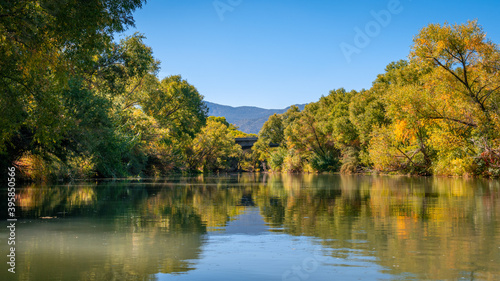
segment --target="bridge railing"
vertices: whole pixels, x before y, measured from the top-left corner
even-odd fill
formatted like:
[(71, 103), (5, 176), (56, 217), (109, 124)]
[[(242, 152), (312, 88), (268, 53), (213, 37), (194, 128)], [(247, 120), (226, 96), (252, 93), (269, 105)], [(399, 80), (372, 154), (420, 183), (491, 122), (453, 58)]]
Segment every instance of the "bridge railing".
[[(235, 138), (235, 142), (241, 146), (242, 146), (242, 149), (251, 149), (249, 148), (253, 147), (254, 143), (258, 141), (258, 137), (249, 137), (245, 138)], [(270, 143), (269, 146), (272, 147), (277, 147), (280, 145), (278, 144)]]

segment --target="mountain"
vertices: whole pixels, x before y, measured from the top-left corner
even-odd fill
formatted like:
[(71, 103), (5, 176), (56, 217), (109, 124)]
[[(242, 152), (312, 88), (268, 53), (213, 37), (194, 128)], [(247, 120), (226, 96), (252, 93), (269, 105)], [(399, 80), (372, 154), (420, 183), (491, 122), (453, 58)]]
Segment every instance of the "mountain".
[[(225, 117), (228, 122), (233, 124), (237, 126), (242, 132), (249, 133), (258, 134), (263, 125), (268, 119), (272, 115), (276, 113), (281, 114), (287, 111), (289, 107), (284, 109), (266, 109), (257, 107), (249, 106), (231, 107), (233, 106), (222, 105), (205, 101), (206, 104), (209, 109), (208, 116), (221, 116)], [(304, 110), (305, 104), (297, 105), (300, 110)]]

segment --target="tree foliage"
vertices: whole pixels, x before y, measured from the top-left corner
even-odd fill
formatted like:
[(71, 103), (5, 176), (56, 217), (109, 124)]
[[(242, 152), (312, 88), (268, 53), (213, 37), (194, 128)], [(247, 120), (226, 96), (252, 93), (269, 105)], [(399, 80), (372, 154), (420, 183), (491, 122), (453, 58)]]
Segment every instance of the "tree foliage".
[[(365, 170), (414, 174), (469, 175), (500, 176), (500, 109), (500, 52), (497, 45), (487, 39), (485, 33), (475, 20), (462, 25), (432, 24), (422, 29), (415, 37), (409, 59), (390, 63), (383, 74), (378, 75), (371, 88), (367, 90), (348, 92), (342, 89), (332, 90), (329, 95), (307, 105), (304, 111), (296, 113), (292, 121), (285, 124), (285, 115), (272, 116), (259, 135), (268, 140), (284, 131), (285, 141), (280, 142), (280, 148), (272, 150), (258, 145), (255, 149), (261, 160), (270, 162), (273, 169), (287, 171), (339, 171), (349, 173)], [(300, 164), (293, 164), (293, 169), (287, 168), (286, 163), (295, 163), (300, 159)]]
[(154, 57), (152, 49), (144, 44), (144, 36), (138, 33), (115, 42), (114, 35), (133, 25), (132, 12), (143, 4), (140, 0), (107, 0), (23, 1), (3, 1), (0, 5), (0, 141), (0, 168), (15, 164), (25, 176), (33, 179), (90, 177), (159, 176), (174, 171), (196, 171), (213, 172), (243, 168), (253, 170), (262, 168), (286, 172), (313, 172), (336, 171), (351, 173), (374, 170), (384, 172), (420, 174), (500, 176), (500, 51), (497, 45), (489, 40), (477, 20), (462, 24), (429, 24), (416, 35), (408, 59), (390, 63), (367, 90), (355, 91), (336, 89), (300, 110), (294, 105), (285, 113), (272, 115), (264, 125), (251, 153), (244, 153), (235, 142), (235, 138), (253, 136), (244, 133), (221, 117), (207, 117), (207, 108), (199, 91), (179, 75), (158, 79), (159, 63)]
[[(114, 41), (114, 33), (123, 31), (133, 24), (132, 12), (141, 6), (143, 1), (136, 0), (118, 1), (76, 1), (3, 1), (0, 7), (0, 90), (4, 93), (0, 97), (0, 166), (16, 165), (24, 175), (36, 179), (46, 178), (111, 177), (146, 174), (157, 175), (177, 169), (186, 169), (186, 148), (204, 126), (207, 110), (202, 97), (194, 87), (178, 76), (167, 77), (161, 81), (156, 77), (160, 63), (154, 59), (152, 49), (145, 45), (143, 35), (137, 34), (124, 38), (118, 42)], [(47, 167), (42, 176), (41, 167)]]
[(225, 119), (209, 118), (206, 125), (197, 136), (193, 140), (191, 144), (187, 149), (187, 161), (189, 169), (194, 170), (199, 170), (211, 172), (222, 170), (228, 170), (232, 167), (231, 162), (236, 161), (242, 152), (241, 148), (242, 147), (235, 143), (235, 139), (231, 133), (231, 129), (225, 123)]

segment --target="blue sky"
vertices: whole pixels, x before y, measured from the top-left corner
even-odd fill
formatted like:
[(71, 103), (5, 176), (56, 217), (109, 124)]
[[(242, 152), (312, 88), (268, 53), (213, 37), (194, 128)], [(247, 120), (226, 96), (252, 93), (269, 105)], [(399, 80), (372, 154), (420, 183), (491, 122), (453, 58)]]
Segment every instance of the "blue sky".
[(354, 1), (284, 0), (267, 1), (261, 0), (148, 0), (146, 5), (134, 13), (136, 28), (128, 29), (126, 35), (137, 31), (147, 36), (145, 43), (153, 48), (154, 56), (161, 61), (160, 78), (175, 74), (179, 74), (198, 89), (207, 101), (234, 106), (257, 106), (265, 108), (284, 108), (292, 104), (300, 104), (316, 101), (331, 90), (342, 87), (348, 90), (370, 88), (377, 75), (382, 73), (389, 62), (407, 58), (414, 37), (420, 29), (430, 23), (463, 23), (470, 19), (477, 19), (493, 42), (500, 43), (499, 17), (500, 1), (492, 1), (365, 0)]

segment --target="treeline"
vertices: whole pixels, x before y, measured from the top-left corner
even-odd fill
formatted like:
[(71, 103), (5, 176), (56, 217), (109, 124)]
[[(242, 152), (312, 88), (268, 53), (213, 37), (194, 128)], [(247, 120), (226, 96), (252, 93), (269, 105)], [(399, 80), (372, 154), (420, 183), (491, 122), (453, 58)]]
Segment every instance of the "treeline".
[(234, 136), (246, 136), (221, 118), (207, 118), (207, 108), (196, 88), (177, 75), (158, 80), (159, 61), (155, 60), (151, 49), (143, 43), (144, 36), (136, 34), (118, 42), (114, 40), (114, 35), (133, 25), (132, 12), (143, 4), (141, 0), (92, 0), (48, 1), (4, 1), (0, 6), (0, 145), (0, 164), (2, 171), (11, 164), (17, 167), (20, 175), (28, 179), (37, 180), (71, 179), (89, 177), (156, 176), (175, 171), (211, 171), (228, 169), (241, 153), (241, 148), (234, 143)]
[[(370, 171), (424, 175), (473, 176), (498, 177), (500, 173), (500, 54), (498, 46), (486, 38), (486, 34), (475, 20), (462, 25), (432, 24), (422, 29), (415, 37), (408, 60), (403, 60), (389, 64), (384, 73), (379, 75), (370, 89), (359, 91), (334, 90), (316, 102), (307, 105), (302, 112), (294, 106), (284, 114), (271, 116), (260, 132), (260, 138), (254, 149), (254, 156), (259, 160), (268, 164), (273, 171), (302, 172), (339, 171), (343, 173)], [(279, 148), (270, 149), (266, 144), (279, 143)]]
[[(140, 0), (76, 0), (64, 2), (48, 0), (44, 1), (4, 1), (0, 6), (0, 169), (15, 165), (22, 177), (34, 180), (70, 179), (96, 177), (159, 176), (174, 172), (256, 171), (307, 172), (339, 171), (345, 173), (372, 171), (419, 174), (500, 176), (500, 52), (497, 45), (487, 39), (483, 30), (475, 21), (462, 25), (428, 25), (416, 36), (408, 60), (388, 64), (385, 73), (378, 76), (371, 89), (358, 92), (339, 89), (300, 110), (293, 106), (284, 114), (271, 116), (259, 134), (259, 140), (250, 152), (243, 152), (233, 139), (248, 136), (221, 117), (207, 117), (207, 109), (202, 95), (180, 75), (158, 79), (159, 62), (154, 58), (152, 50), (144, 44), (142, 35), (136, 34), (116, 42), (113, 36), (133, 25), (132, 12), (143, 4)], [(280, 145), (271, 149), (269, 142)]]

